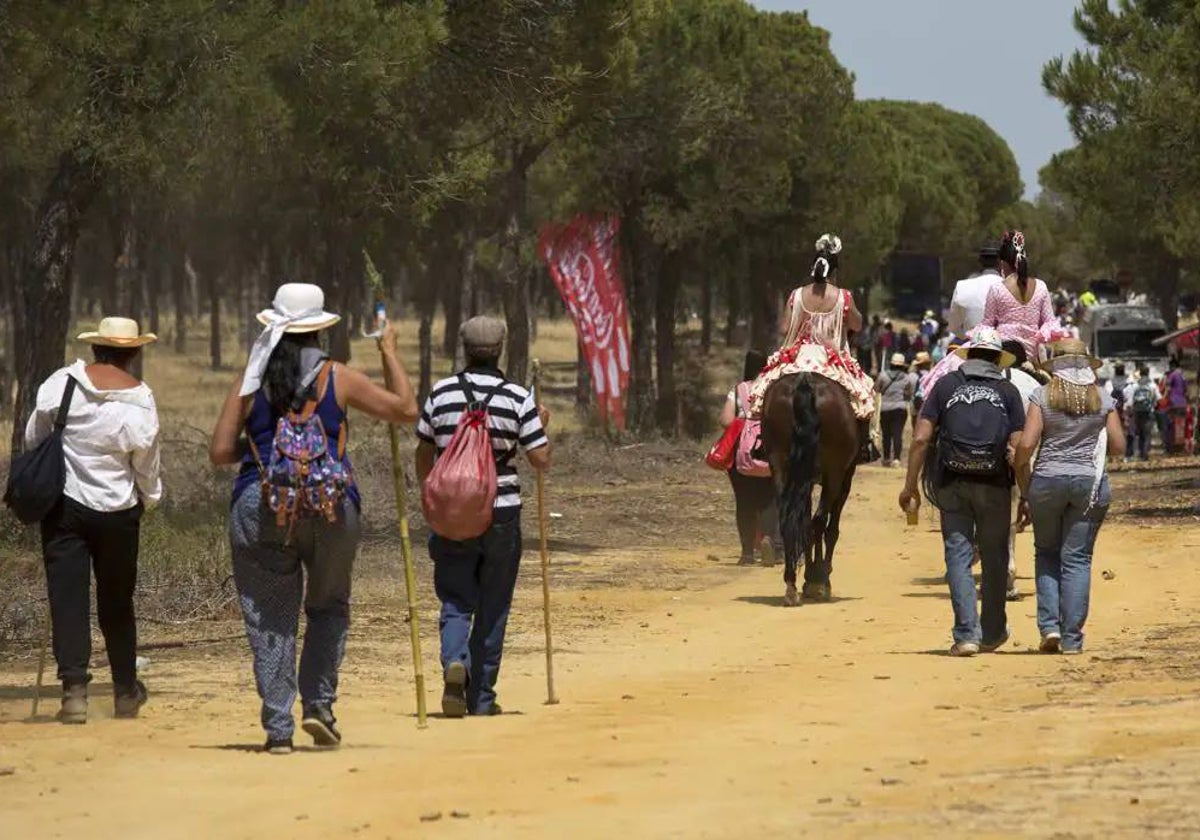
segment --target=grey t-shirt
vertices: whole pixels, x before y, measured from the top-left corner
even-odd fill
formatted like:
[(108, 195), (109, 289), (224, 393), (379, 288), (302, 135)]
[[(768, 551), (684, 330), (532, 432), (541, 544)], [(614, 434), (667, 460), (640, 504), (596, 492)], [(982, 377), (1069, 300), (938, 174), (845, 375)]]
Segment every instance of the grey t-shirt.
[(892, 370), (881, 371), (877, 380), (876, 389), (882, 394), (881, 411), (887, 411), (901, 409), (906, 409), (910, 403), (916, 384), (916, 376), (900, 370)]
[(1115, 403), (1111, 396), (1101, 391), (1101, 411), (1097, 414), (1073, 416), (1048, 407), (1047, 387), (1043, 386), (1033, 393), (1031, 402), (1040, 408), (1043, 420), (1043, 429), (1039, 452), (1033, 474), (1048, 477), (1090, 477), (1095, 475), (1094, 455), (1099, 436), (1105, 433), (1108, 413), (1114, 409)]

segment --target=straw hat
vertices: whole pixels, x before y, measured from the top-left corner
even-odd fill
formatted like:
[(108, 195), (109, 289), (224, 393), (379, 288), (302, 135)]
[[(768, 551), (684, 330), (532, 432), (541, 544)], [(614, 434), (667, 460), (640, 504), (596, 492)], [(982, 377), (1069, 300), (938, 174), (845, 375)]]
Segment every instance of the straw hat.
[(1083, 360), (1094, 370), (1098, 370), (1103, 366), (1102, 362), (1091, 355), (1085, 342), (1078, 339), (1070, 338), (1056, 341), (1048, 345), (1049, 357), (1040, 363), (1040, 368), (1051, 373), (1055, 362), (1061, 359), (1073, 358)]
[(925, 366), (930, 366), (932, 363), (932, 357), (927, 351), (919, 351), (915, 356), (912, 365), (913, 369)]
[(963, 359), (968, 359), (971, 350), (986, 350), (1000, 354), (997, 363), (999, 367), (1006, 368), (1011, 367), (1017, 359), (1013, 354), (1003, 350), (1003, 343), (999, 334), (994, 328), (986, 327), (979, 327), (975, 332), (974, 338), (957, 348), (953, 353)]
[(894, 368), (902, 368), (907, 366), (907, 361), (905, 355), (902, 353), (897, 352), (892, 355), (890, 359), (890, 366)]
[(93, 345), (121, 348), (137, 348), (157, 341), (157, 336), (152, 333), (141, 334), (136, 321), (122, 317), (105, 317), (101, 321), (96, 331), (85, 332), (78, 335), (77, 340)]
[(282, 324), (282, 330), (286, 333), (305, 333), (319, 331), (332, 326), (341, 320), (340, 316), (324, 310), (325, 299), (324, 292), (319, 286), (305, 283), (286, 283), (278, 288), (271, 308), (258, 312), (257, 319), (263, 326), (270, 327)]

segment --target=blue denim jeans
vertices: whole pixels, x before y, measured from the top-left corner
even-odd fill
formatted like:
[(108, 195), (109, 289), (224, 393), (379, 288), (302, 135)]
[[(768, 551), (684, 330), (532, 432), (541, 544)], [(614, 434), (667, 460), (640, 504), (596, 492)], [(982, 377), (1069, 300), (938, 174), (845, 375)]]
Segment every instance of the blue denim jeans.
[[(967, 480), (956, 480), (940, 488), (937, 495), (937, 503), (940, 510), (946, 572), (954, 614), (953, 638), (955, 642), (994, 643), (1001, 641), (1007, 633), (1006, 604), (1009, 526), (1011, 519), (1011, 488)], [(971, 566), (976, 542), (980, 550), (982, 571), (982, 618), (977, 610), (975, 586)]]
[(1132, 421), (1132, 438), (1136, 443), (1137, 457), (1143, 461), (1148, 460), (1150, 452), (1153, 434), (1156, 427), (1156, 419), (1154, 415), (1139, 417), (1135, 414)]
[(441, 662), (443, 670), (453, 661), (462, 661), (468, 669), (467, 704), (471, 714), (489, 714), (494, 706), (507, 620), (517, 580), (522, 548), (520, 509), (512, 513), (505, 511), (480, 538), (455, 542), (432, 534), (429, 547), (434, 563), (435, 592), (442, 603), (440, 616)]
[(1063, 477), (1034, 476), (1029, 487), (1029, 502), (1034, 531), (1036, 584), (1038, 600), (1038, 626), (1043, 635), (1053, 632), (1060, 633), (1063, 650), (1080, 650), (1083, 645), (1083, 629), (1089, 608), (1091, 564), (1095, 542), (1111, 500), (1107, 476), (1102, 479), (1096, 504), (1089, 509), (1093, 480), (1091, 476)]

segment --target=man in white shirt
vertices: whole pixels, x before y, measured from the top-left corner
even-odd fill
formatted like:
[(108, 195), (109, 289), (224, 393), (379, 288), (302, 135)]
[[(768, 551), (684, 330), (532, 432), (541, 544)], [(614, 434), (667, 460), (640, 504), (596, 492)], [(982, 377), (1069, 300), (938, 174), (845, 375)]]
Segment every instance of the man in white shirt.
[(948, 329), (952, 335), (965, 336), (982, 321), (988, 293), (991, 287), (1002, 280), (999, 269), (999, 244), (989, 241), (982, 246), (979, 253), (980, 272), (957, 283), (952, 297), (948, 318)]

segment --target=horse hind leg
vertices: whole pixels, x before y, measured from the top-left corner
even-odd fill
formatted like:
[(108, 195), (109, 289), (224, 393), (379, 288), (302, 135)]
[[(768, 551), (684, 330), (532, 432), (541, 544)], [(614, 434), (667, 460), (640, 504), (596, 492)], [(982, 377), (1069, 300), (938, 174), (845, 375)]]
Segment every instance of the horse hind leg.
[(800, 560), (802, 541), (803, 537), (798, 526), (793, 517), (781, 518), (780, 525), (785, 557), (784, 570), (785, 593), (783, 602), (786, 607), (800, 606), (801, 599), (796, 587), (797, 569)]
[(823, 484), (817, 509), (812, 518), (810, 525), (809, 549), (805, 561), (805, 573), (802, 594), (805, 599), (817, 601), (828, 600), (828, 574), (822, 574), (826, 559), (825, 539), (829, 520), (828, 505), (829, 491)]
[(823, 599), (827, 601), (831, 599), (831, 577), (834, 552), (840, 536), (840, 520), (850, 493), (851, 480), (847, 480), (841, 492), (830, 513), (828, 524), (825, 531), (825, 549), (824, 564), (821, 569), (822, 577)]

